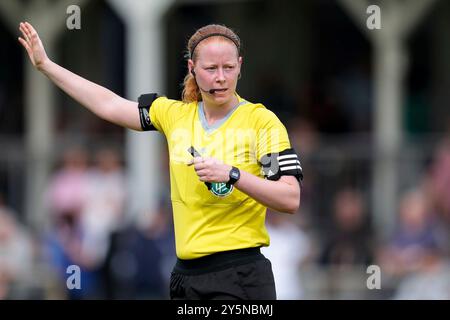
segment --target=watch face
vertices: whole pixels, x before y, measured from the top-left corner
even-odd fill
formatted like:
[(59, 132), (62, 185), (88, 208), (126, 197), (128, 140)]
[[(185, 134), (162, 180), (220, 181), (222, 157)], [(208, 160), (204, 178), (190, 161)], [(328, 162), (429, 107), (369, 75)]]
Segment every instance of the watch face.
[(238, 168), (234, 167), (233, 166), (229, 173), (230, 179), (229, 183), (233, 184), (238, 181), (238, 180), (240, 177), (240, 172)]

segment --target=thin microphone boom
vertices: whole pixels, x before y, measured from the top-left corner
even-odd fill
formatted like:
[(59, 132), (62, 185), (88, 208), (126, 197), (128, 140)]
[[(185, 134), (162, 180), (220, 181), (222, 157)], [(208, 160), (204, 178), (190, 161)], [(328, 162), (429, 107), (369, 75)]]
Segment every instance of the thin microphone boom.
[[(211, 94), (215, 94), (213, 93), (219, 90), (218, 89), (214, 89), (206, 90), (203, 89), (199, 86), (197, 81), (196, 80), (197, 84), (197, 85), (201, 91)], [(194, 77), (195, 80), (196, 75), (194, 70), (191, 70), (191, 72)]]
[(217, 89), (215, 89), (205, 90), (201, 88), (197, 85), (201, 91), (206, 92), (210, 94), (215, 94), (213, 93), (217, 91)]

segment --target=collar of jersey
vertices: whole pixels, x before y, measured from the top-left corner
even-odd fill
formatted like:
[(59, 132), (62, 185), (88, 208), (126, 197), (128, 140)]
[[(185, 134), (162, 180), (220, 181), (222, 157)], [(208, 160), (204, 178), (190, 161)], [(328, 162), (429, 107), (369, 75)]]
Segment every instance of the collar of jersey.
[(239, 103), (228, 112), (226, 116), (221, 119), (217, 121), (212, 125), (208, 125), (208, 123), (206, 119), (203, 107), (203, 101), (199, 101), (198, 104), (198, 112), (201, 124), (206, 133), (210, 134), (215, 130), (219, 128), (225, 121), (229, 119), (229, 118), (238, 107), (248, 102), (246, 100), (241, 98), (238, 94), (234, 94), (237, 96)]

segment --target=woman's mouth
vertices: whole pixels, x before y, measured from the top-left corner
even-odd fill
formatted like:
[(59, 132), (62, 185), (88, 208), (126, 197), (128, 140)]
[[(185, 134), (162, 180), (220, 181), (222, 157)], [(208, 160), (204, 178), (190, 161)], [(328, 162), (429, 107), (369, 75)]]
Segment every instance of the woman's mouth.
[(228, 89), (224, 88), (220, 88), (222, 89), (212, 89), (209, 91), (213, 94), (217, 92), (220, 92), (218, 93), (223, 92), (224, 92)]

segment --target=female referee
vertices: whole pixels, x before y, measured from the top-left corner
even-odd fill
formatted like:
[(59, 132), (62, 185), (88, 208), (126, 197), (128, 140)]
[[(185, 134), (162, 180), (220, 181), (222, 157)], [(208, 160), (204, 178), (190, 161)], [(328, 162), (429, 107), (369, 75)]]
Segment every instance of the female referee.
[(38, 34), (28, 22), (19, 24), (23, 36), (18, 39), (26, 50), (33, 65), (70, 96), (98, 116), (115, 124), (138, 131), (157, 130), (166, 136), (170, 158), (171, 197), (173, 208), (177, 261), (171, 274), (170, 293), (171, 299), (277, 299), (271, 264), (260, 252), (260, 246), (269, 246), (269, 236), (265, 227), (265, 216), (267, 207), (280, 212), (295, 213), (300, 206), (300, 181), (303, 177), (298, 157), (291, 147), (286, 129), (276, 115), (260, 104), (252, 103), (240, 97), (236, 91), (242, 63), (240, 39), (231, 29), (220, 25), (208, 25), (197, 30), (188, 41), (187, 52), (188, 73), (185, 78), (182, 101), (172, 100), (157, 94), (142, 94), (136, 102), (127, 100), (102, 87), (84, 79), (51, 61), (47, 56)]

